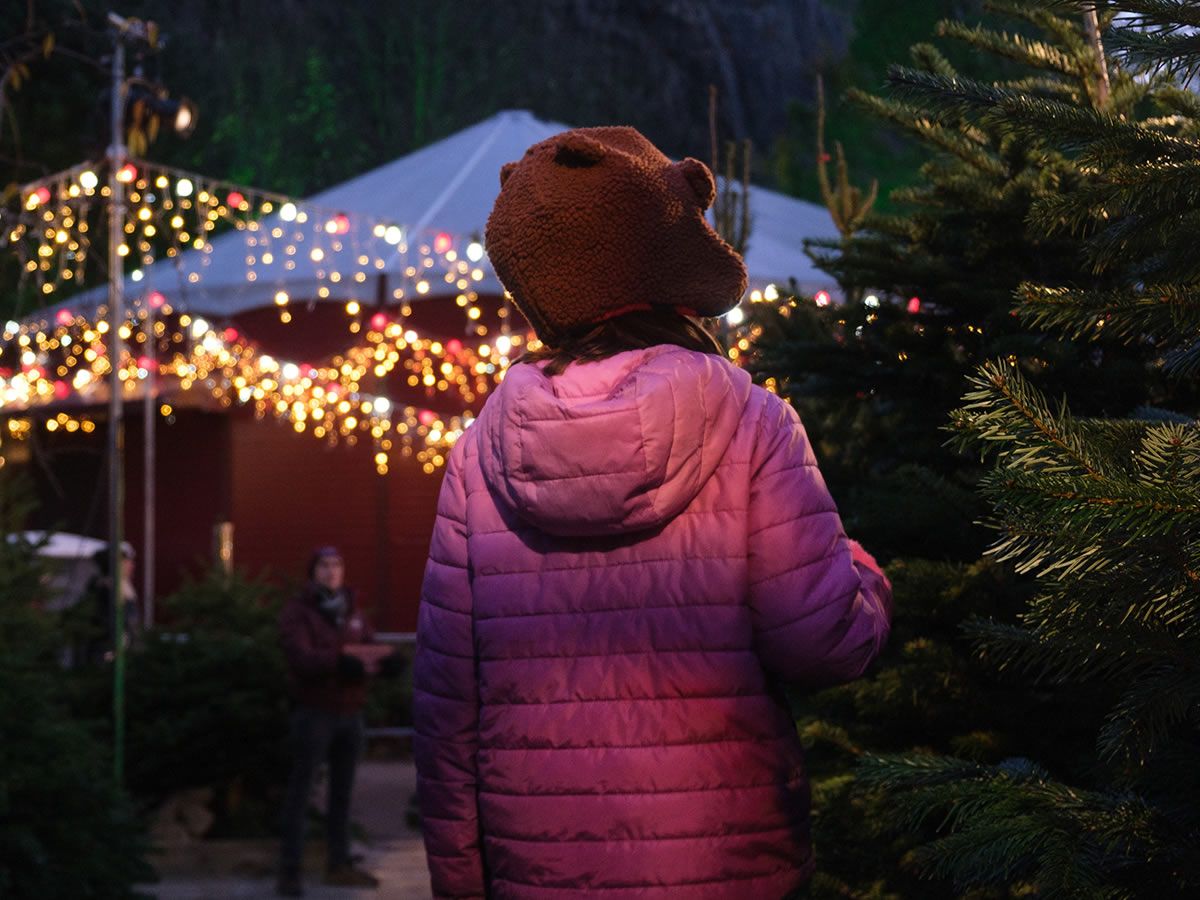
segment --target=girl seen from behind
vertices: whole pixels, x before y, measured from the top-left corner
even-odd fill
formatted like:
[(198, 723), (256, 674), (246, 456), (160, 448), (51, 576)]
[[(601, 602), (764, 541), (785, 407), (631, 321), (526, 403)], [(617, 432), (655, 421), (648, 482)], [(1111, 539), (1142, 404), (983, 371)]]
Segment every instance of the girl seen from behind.
[(675, 164), (630, 127), (572, 130), (536, 145), (501, 171), (501, 190), (487, 228), (488, 256), (544, 346), (515, 364), (449, 456), (423, 589), (414, 675), (417, 768), (426, 845), (435, 896), (561, 900), (595, 892), (609, 900), (780, 898), (806, 883), (815, 865), (808, 833), (808, 788), (801, 748), (780, 687), (816, 688), (857, 678), (878, 654), (889, 632), (891, 588), (872, 558), (847, 536), (793, 408), (729, 363), (696, 318), (723, 314), (737, 304), (747, 284), (742, 260), (703, 219), (716, 191), (709, 169), (691, 158)]

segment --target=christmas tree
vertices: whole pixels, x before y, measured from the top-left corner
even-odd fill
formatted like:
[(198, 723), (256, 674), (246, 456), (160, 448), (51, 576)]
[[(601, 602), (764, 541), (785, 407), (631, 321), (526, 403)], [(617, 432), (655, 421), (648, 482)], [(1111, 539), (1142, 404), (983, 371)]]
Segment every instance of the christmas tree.
[[(841, 282), (847, 304), (798, 297), (773, 313), (757, 307), (748, 337), (751, 366), (800, 410), (850, 532), (887, 559), (896, 590), (896, 625), (889, 650), (873, 677), (796, 702), (800, 726), (811, 747), (820, 870), (812, 890), (816, 896), (960, 896), (954, 878), (920, 882), (908, 862), (935, 830), (936, 820), (897, 834), (894, 796), (865, 792), (851, 760), (899, 750), (943, 753), (985, 768), (1024, 753), (1066, 770), (1089, 758), (1102, 696), (1069, 697), (998, 679), (990, 657), (981, 657), (961, 626), (968, 617), (1011, 623), (1026, 606), (1036, 585), (1003, 558), (979, 559), (989, 535), (973, 523), (985, 514), (974, 487), (984, 473), (978, 461), (946, 447), (945, 426), (973, 367), (995, 356), (1048, 391), (1072, 393), (1087, 414), (1127, 414), (1145, 403), (1170, 399), (1157, 373), (1144, 368), (1145, 346), (1124, 347), (1112, 329), (1091, 344), (1074, 332), (1038, 332), (1013, 315), (1014, 293), (1022, 283), (1048, 282), (1101, 291), (1118, 287), (1121, 273), (1096, 267), (1082, 251), (1085, 233), (1046, 229), (1034, 215), (1046, 205), (1087, 192), (1093, 181), (1089, 161), (1045, 135), (914, 90), (878, 97), (858, 92), (854, 99), (922, 143), (930, 155), (917, 184), (892, 194), (898, 213), (871, 213), (841, 241), (812, 244), (813, 255)], [(1131, 122), (1158, 116), (1145, 99), (1164, 85), (1103, 61), (1084, 18), (1069, 8), (1007, 3), (990, 5), (1005, 21), (998, 28), (942, 22), (939, 35), (1009, 63), (1005, 79), (981, 84), (966, 79), (931, 45), (918, 45), (903, 76), (1047, 98), (1085, 109), (1105, 108)]]
[[(957, 402), (963, 379), (979, 361), (996, 356), (1014, 358), (1042, 383), (1060, 390), (1090, 388), (1088, 412), (1125, 413), (1144, 401), (1150, 388), (1136, 353), (1124, 353), (1118, 345), (1088, 346), (1050, 334), (1033, 334), (1011, 315), (1013, 291), (1026, 280), (1104, 287), (1106, 276), (1085, 265), (1074, 234), (1049, 233), (1030, 222), (1030, 212), (1041, 198), (1073, 194), (1087, 179), (1076, 160), (1034, 132), (1016, 133), (1006, 125), (933, 108), (915, 97), (878, 96), (851, 90), (851, 100), (923, 146), (929, 155), (917, 183), (893, 192), (890, 199), (899, 212), (846, 216), (845, 156), (838, 146), (838, 191), (823, 191), (843, 234), (838, 240), (807, 242), (815, 261), (838, 280), (849, 303), (829, 304), (826, 295), (755, 315), (752, 366), (775, 379), (801, 412), (845, 516), (866, 542), (885, 555), (929, 554), (931, 533), (960, 536), (932, 555), (969, 560), (983, 546), (969, 525), (977, 513), (969, 494), (971, 467), (945, 447), (940, 428)], [(997, 90), (1026, 90), (1089, 105), (1100, 95), (1096, 51), (1081, 20), (1025, 3), (988, 3), (1001, 28), (942, 21), (937, 34), (976, 60), (990, 57), (989, 70), (1008, 64), (1009, 76), (990, 85)], [(1105, 81), (1105, 103), (1114, 115), (1135, 118), (1149, 85), (1116, 68)], [(939, 47), (920, 43), (911, 49), (912, 73), (950, 80), (963, 78)], [(903, 523), (890, 514), (896, 498), (906, 496), (914, 503)], [(924, 490), (912, 497), (914, 479)]]
[(0, 896), (14, 900), (66, 897), (118, 898), (134, 896), (133, 885), (155, 878), (147, 861), (150, 845), (130, 798), (112, 781), (110, 754), (70, 712), (58, 654), (62, 642), (52, 615), (42, 610), (45, 568), (25, 524), (33, 505), (29, 485), (6, 471), (0, 471)]
[[(926, 71), (895, 70), (890, 77), (902, 100), (1055, 147), (1083, 177), (1074, 189), (1037, 197), (1026, 221), (1050, 239), (1071, 238), (1093, 280), (1030, 276), (1016, 290), (1019, 321), (1072, 337), (1127, 341), (1152, 357), (1154, 369), (1176, 379), (1175, 410), (1142, 409), (1127, 417), (1078, 416), (1064, 400), (1051, 403), (1019, 366), (1004, 358), (980, 365), (953, 423), (960, 446), (982, 451), (995, 461), (981, 483), (998, 536), (990, 554), (1036, 580), (1036, 589), (1015, 622), (980, 617), (966, 626), (980, 659), (1033, 697), (1052, 693), (1089, 712), (1094, 738), (1088, 754), (1050, 759), (1032, 748), (1037, 736), (1025, 733), (1022, 750), (993, 763), (933, 753), (867, 757), (860, 771), (900, 823), (935, 823), (940, 836), (912, 851), (918, 869), (966, 890), (991, 887), (1027, 896), (1103, 898), (1193, 896), (1200, 886), (1200, 780), (1195, 762), (1200, 753), (1200, 436), (1194, 390), (1200, 365), (1200, 262), (1193, 248), (1200, 183), (1200, 100), (1181, 86), (1200, 68), (1200, 7), (1161, 0), (1132, 0), (1113, 4), (1042, 2), (1037, 10), (1073, 15), (1083, 23), (1100, 66), (1105, 42), (1142, 81), (1155, 114), (1133, 118), (1102, 88), (1085, 98), (1043, 91), (1037, 84), (998, 86)], [(1085, 408), (1097, 407), (1096, 388), (1079, 392)], [(1103, 23), (1116, 25), (1102, 40)]]

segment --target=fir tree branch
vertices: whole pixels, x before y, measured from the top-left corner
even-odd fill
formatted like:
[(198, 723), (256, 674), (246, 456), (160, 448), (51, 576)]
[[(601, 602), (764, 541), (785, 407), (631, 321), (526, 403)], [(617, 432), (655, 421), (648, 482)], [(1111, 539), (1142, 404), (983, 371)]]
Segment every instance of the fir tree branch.
[(1186, 668), (1168, 664), (1160, 664), (1134, 678), (1126, 685), (1118, 702), (1107, 718), (1098, 740), (1098, 749), (1102, 759), (1112, 760), (1121, 758), (1140, 766), (1175, 735), (1179, 727), (1193, 722), (1200, 713), (1200, 673), (1194, 665)]
[(959, 440), (960, 447), (970, 443), (995, 442), (1008, 446), (1000, 448), (1004, 465), (1019, 461), (1022, 465), (1035, 465), (1046, 472), (1063, 472), (1075, 469), (1097, 479), (1103, 475), (1101, 464), (1092, 458), (1086, 442), (1070, 420), (1065, 406), (1056, 414), (1051, 412), (1043, 396), (1026, 381), (1014, 367), (998, 360), (983, 364), (967, 382), (973, 387), (963, 398), (966, 405), (955, 412), (954, 426), (966, 440)]
[(1118, 479), (1077, 476), (1023, 470), (1014, 466), (988, 474), (980, 487), (993, 502), (1003, 538), (988, 552), (999, 560), (1015, 562), (1020, 573), (1035, 572), (1043, 577), (1072, 578), (1093, 572), (1137, 565), (1138, 559), (1155, 559), (1160, 567), (1177, 568), (1183, 577), (1195, 582), (1197, 577), (1185, 555), (1166, 552), (1192, 533), (1200, 519), (1200, 490), (1174, 482), (1123, 477)]
[(1173, 375), (1182, 377), (1195, 375), (1200, 369), (1200, 339), (1192, 339), (1190, 342), (1178, 347), (1167, 353), (1164, 359), (1164, 369)]
[(958, 40), (977, 50), (1011, 60), (1031, 67), (1056, 73), (1069, 79), (1079, 80), (1084, 77), (1089, 61), (1080, 58), (1079, 54), (1071, 54), (1049, 43), (1028, 38), (1022, 35), (996, 31), (982, 26), (970, 26), (955, 20), (943, 20), (937, 24), (937, 35)]
[(1105, 290), (1085, 290), (1031, 284), (1027, 282), (1018, 287), (1016, 310), (1024, 321), (1038, 328), (1062, 328), (1071, 338), (1114, 336), (1127, 340), (1150, 338), (1177, 338), (1181, 334), (1200, 334), (1200, 286), (1172, 284), (1150, 285), (1143, 288), (1116, 288)]
[(1065, 635), (1063, 640), (1046, 640), (1028, 627), (985, 620), (973, 619), (963, 624), (963, 632), (972, 641), (979, 659), (1002, 673), (1027, 677), (1038, 683), (1055, 685), (1082, 684), (1098, 681), (1113, 681), (1130, 676), (1144, 666), (1136, 648), (1128, 643), (1121, 647), (1111, 646), (1108, 641), (1097, 641), (1094, 636), (1084, 637), (1081, 633)]
[[(1021, 21), (1024, 21), (1049, 35), (1070, 54), (1079, 54), (1087, 52), (1088, 47), (1079, 27), (1077, 16), (1067, 18), (1055, 14), (1053, 9), (1040, 7), (1038, 3), (1031, 3), (1026, 0), (986, 0), (983, 7), (991, 12)], [(1072, 9), (1072, 15), (1077, 11)]]
[[(1085, 250), (1094, 272), (1117, 270), (1122, 266), (1126, 267), (1128, 277), (1144, 283), (1160, 284), (1173, 282), (1188, 283), (1200, 282), (1200, 254), (1196, 254), (1194, 235), (1200, 227), (1200, 208), (1162, 216), (1121, 217), (1086, 239)], [(1178, 335), (1180, 341), (1189, 341), (1190, 335)]]
[[(1173, 76), (1184, 75), (1190, 80), (1200, 66), (1200, 38), (1194, 31), (1200, 27), (1200, 14), (1195, 3), (1188, 0), (1098, 0), (1032, 0), (1036, 5), (1049, 10), (1077, 9), (1081, 11), (1090, 8), (1109, 11), (1108, 19), (1112, 26), (1104, 41), (1126, 63), (1157, 72), (1165, 72)], [(1112, 14), (1120, 12), (1120, 18), (1114, 18)]]
[(1193, 27), (1200, 28), (1200, 10), (1194, 0), (1027, 0), (1031, 6), (1052, 11), (1082, 11), (1089, 8), (1105, 11), (1107, 20), (1112, 23), (1114, 14), (1120, 13), (1125, 17), (1120, 21), (1130, 23), (1139, 27), (1165, 27), (1175, 29)]
[[(1196, 642), (1200, 632), (1200, 609), (1194, 596), (1195, 584), (1182, 572), (1196, 561), (1161, 543), (1139, 559), (1123, 561), (1111, 569), (1091, 573), (1066, 581), (1046, 582), (1020, 618), (1023, 625), (1040, 641), (1045, 640), (1049, 649), (1061, 639), (1069, 643), (1078, 641), (1083, 654), (1091, 653), (1091, 666), (1100, 666), (1111, 653), (1126, 653), (1129, 658), (1152, 662), (1166, 660), (1182, 664), (1195, 658)], [(1101, 655), (1089, 641), (1099, 640), (1107, 650)]]
[(1050, 144), (1064, 151), (1077, 151), (1102, 138), (1120, 138), (1128, 149), (1137, 148), (1146, 158), (1169, 154), (1179, 159), (1200, 158), (1200, 145), (1091, 108), (1035, 96), (964, 78), (945, 78), (894, 65), (889, 69), (888, 80), (898, 101), (913, 105), (921, 104), (931, 111), (966, 117), (977, 116), (986, 121), (999, 122), (1028, 138)]
[(934, 45), (927, 43), (917, 43), (910, 48), (910, 56), (915, 66), (924, 71), (945, 77), (955, 77), (957, 72), (949, 61)]
[(1091, 181), (1071, 192), (1044, 198), (1034, 205), (1031, 216), (1034, 222), (1049, 232), (1064, 226), (1077, 230), (1084, 223), (1124, 217), (1137, 217), (1137, 226), (1146, 227), (1154, 222), (1173, 223), (1177, 216), (1193, 210), (1200, 202), (1200, 158), (1182, 161), (1140, 162), (1136, 164), (1116, 164), (1110, 161), (1103, 178)]
[(1148, 481), (1191, 484), (1200, 483), (1200, 426), (1194, 421), (1184, 423), (1169, 421), (1147, 427), (1144, 433), (1137, 461), (1141, 479)]
[(979, 171), (997, 177), (1004, 177), (1007, 171), (1003, 162), (994, 156), (981, 142), (969, 140), (962, 132), (953, 130), (927, 117), (918, 109), (883, 99), (857, 89), (852, 89), (846, 93), (848, 99), (867, 112), (892, 124), (925, 143), (943, 152), (953, 155)]
[(915, 754), (889, 757), (866, 755), (859, 763), (859, 778), (865, 786), (888, 793), (900, 813), (898, 824), (914, 827), (942, 815), (941, 829), (950, 833), (915, 852), (914, 861), (929, 875), (953, 879), (960, 887), (991, 885), (1010, 887), (1015, 879), (1028, 879), (1041, 897), (1133, 897), (1113, 878), (1137, 861), (1143, 865), (1168, 826), (1140, 796), (1074, 788), (1053, 780), (1047, 771), (1026, 759), (1016, 758), (989, 767), (951, 758)]
[(1153, 92), (1153, 99), (1156, 105), (1167, 112), (1193, 119), (1200, 119), (1200, 96), (1191, 91), (1173, 84), (1162, 84)]
[(1055, 78), (1044, 76), (1029, 76), (1023, 78), (998, 82), (999, 86), (1007, 90), (1032, 96), (1069, 102), (1080, 102), (1081, 96), (1078, 88), (1067, 82)]
[(1181, 78), (1185, 81), (1191, 80), (1200, 69), (1200, 34), (1175, 31), (1142, 31), (1131, 26), (1118, 29), (1108, 38), (1109, 46), (1129, 63), (1153, 72)]

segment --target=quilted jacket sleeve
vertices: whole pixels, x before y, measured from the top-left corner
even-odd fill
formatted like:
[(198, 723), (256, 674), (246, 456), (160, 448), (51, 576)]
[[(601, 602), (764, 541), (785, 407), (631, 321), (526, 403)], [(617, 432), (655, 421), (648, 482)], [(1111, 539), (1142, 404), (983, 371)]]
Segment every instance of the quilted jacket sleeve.
[(845, 682), (860, 676), (883, 647), (890, 629), (891, 586), (871, 557), (846, 536), (834, 502), (825, 485), (799, 417), (789, 404), (770, 394), (766, 397), (751, 473), (748, 544), (751, 606), (757, 652), (765, 669), (782, 680), (805, 687), (820, 687)]
[(483, 898), (485, 891), (477, 812), (476, 782), (478, 735), (478, 702), (471, 616), (472, 599), (468, 573), (465, 490), (459, 468), (461, 452), (451, 452), (439, 500), (437, 517), (424, 578), (418, 621), (417, 646), (413, 673), (415, 753), (423, 831), (435, 898)]

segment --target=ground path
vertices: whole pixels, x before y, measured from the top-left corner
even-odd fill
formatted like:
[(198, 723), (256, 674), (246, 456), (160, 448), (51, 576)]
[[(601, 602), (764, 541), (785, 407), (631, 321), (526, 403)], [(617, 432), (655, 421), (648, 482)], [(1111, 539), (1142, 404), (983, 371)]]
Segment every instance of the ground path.
[[(405, 814), (415, 787), (415, 771), (410, 761), (364, 761), (359, 768), (351, 816), (365, 833), (365, 842), (354, 847), (364, 858), (362, 865), (381, 879), (381, 887), (374, 891), (327, 887), (319, 884), (323, 863), (322, 836), (313, 834), (306, 859), (305, 898), (316, 900), (427, 900), (430, 896), (428, 874), (420, 833), (406, 824)], [(233, 900), (240, 897), (261, 900), (274, 897), (274, 878), (278, 844), (273, 841), (206, 841), (184, 854), (175, 854), (162, 864), (163, 881), (141, 889), (161, 900)]]

